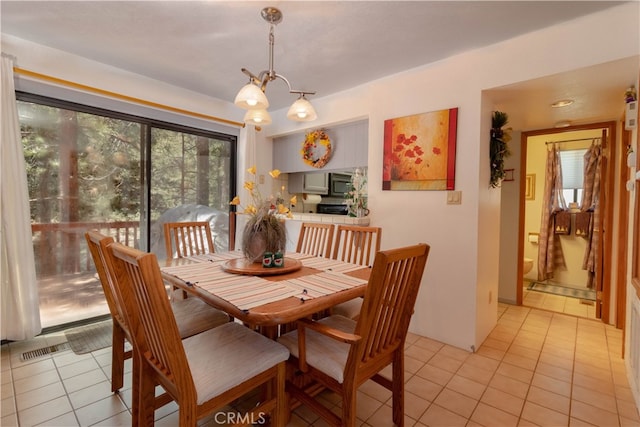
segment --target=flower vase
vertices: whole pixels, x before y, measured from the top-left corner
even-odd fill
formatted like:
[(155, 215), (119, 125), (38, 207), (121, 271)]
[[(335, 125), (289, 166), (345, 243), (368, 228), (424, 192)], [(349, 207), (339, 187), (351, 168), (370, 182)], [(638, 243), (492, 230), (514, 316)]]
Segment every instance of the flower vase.
[(268, 215), (261, 217), (252, 217), (245, 226), (242, 241), (242, 248), (244, 256), (251, 262), (257, 262), (261, 263), (265, 252), (278, 253), (276, 252), (284, 253), (286, 245), (286, 230), (284, 224), (277, 218), (273, 215)]

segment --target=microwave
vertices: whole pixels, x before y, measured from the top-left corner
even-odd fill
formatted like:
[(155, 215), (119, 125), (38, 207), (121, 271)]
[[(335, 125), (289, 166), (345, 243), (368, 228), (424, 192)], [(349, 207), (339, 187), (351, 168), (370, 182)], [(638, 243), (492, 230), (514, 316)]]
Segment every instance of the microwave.
[(351, 174), (343, 173), (329, 173), (329, 196), (334, 197), (344, 198), (345, 194), (350, 191), (351, 185)]

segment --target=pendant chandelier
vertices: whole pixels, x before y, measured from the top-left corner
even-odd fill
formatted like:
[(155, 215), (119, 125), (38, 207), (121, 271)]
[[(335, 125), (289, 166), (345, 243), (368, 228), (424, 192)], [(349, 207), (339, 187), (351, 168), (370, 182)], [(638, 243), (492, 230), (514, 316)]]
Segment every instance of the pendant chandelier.
[(261, 17), (270, 25), (269, 40), (269, 69), (261, 71), (257, 76), (245, 68), (241, 69), (243, 73), (249, 76), (249, 82), (241, 88), (236, 97), (234, 102), (236, 106), (248, 110), (244, 117), (244, 123), (258, 125), (267, 125), (271, 123), (271, 118), (267, 110), (269, 102), (264, 92), (268, 83), (278, 78), (284, 81), (287, 85), (290, 93), (297, 94), (298, 98), (288, 110), (287, 117), (292, 120), (302, 122), (315, 120), (317, 115), (311, 103), (306, 99), (305, 95), (313, 95), (316, 91), (305, 91), (292, 89), (290, 82), (283, 76), (275, 72), (273, 65), (274, 29), (276, 25), (282, 21), (282, 14), (280, 10), (274, 7), (267, 7), (261, 10)]

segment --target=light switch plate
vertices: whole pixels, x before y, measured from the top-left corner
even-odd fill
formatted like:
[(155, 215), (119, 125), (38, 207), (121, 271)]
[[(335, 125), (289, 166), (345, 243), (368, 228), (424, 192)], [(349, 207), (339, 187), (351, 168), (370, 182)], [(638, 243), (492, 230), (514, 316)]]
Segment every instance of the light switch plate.
[(461, 191), (448, 191), (447, 194), (447, 204), (461, 204), (461, 201), (462, 195)]

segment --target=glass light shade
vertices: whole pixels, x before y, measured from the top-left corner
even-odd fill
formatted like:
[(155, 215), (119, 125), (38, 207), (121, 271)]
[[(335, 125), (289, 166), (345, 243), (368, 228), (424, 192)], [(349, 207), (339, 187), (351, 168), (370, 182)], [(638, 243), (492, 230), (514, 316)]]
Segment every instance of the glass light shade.
[(265, 109), (252, 109), (248, 110), (244, 117), (244, 123), (258, 126), (271, 124), (272, 120), (267, 110)]
[(301, 97), (293, 103), (289, 109), (287, 114), (287, 118), (291, 120), (304, 122), (305, 121), (312, 121), (318, 118), (315, 110), (309, 101), (305, 97)]
[(249, 109), (266, 109), (270, 106), (268, 100), (260, 88), (254, 84), (248, 83), (240, 89), (235, 99), (234, 104), (240, 108)]

